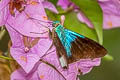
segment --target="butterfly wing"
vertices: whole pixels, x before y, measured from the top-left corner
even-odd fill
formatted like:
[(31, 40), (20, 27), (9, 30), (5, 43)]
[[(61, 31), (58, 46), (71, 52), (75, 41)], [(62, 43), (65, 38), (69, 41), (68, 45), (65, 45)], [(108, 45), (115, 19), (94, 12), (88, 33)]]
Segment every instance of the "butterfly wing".
[(55, 30), (52, 31), (52, 36), (53, 42), (56, 48), (56, 52), (58, 56), (58, 58), (62, 67), (65, 68), (67, 68), (68, 65), (67, 60), (66, 50), (65, 49), (61, 42), (60, 37), (59, 39), (57, 32), (56, 34)]
[[(62, 45), (58, 45), (61, 46), (63, 46), (63, 48), (59, 48), (57, 47), (58, 54), (62, 53), (62, 54), (66, 55), (68, 65), (70, 63), (72, 63), (81, 59), (85, 59), (92, 58), (90, 59), (102, 57), (107, 53), (107, 50), (106, 49), (96, 42), (81, 35), (72, 31), (65, 29), (64, 29), (62, 25), (60, 25), (56, 28), (55, 32), (56, 30), (57, 36), (56, 34), (57, 38), (56, 37), (57, 41), (59, 38), (59, 41), (58, 42)], [(57, 44), (56, 45), (58, 46)], [(60, 52), (61, 51), (63, 52)]]
[(67, 35), (66, 34), (67, 38), (65, 38), (69, 40), (69, 38), (73, 39), (74, 37), (74, 42), (73, 40), (70, 44), (71, 48), (70, 49), (72, 56), (68, 58), (68, 63), (71, 63), (77, 61), (81, 59), (88, 59), (99, 58), (105, 56), (107, 52), (107, 50), (102, 46), (96, 42), (79, 34), (66, 29), (65, 30), (65, 31)]

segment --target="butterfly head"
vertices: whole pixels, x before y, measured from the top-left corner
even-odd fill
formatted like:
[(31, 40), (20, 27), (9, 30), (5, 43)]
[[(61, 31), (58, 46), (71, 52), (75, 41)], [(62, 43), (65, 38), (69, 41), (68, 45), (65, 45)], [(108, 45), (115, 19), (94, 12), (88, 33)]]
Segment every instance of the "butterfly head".
[(60, 25), (60, 21), (54, 21), (52, 25), (54, 27), (58, 27), (56, 26)]

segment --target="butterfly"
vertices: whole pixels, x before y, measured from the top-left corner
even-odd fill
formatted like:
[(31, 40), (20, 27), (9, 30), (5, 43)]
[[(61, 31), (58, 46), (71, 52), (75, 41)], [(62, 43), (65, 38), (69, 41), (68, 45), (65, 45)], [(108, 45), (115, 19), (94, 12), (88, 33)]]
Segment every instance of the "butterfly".
[(107, 54), (107, 50), (102, 46), (96, 42), (82, 35), (67, 29), (63, 27), (63, 25), (58, 21), (54, 21), (52, 25), (55, 28), (51, 29), (53, 30), (48, 32), (50, 32), (50, 36), (53, 41), (53, 45), (55, 45), (57, 54), (58, 56), (59, 61), (63, 69), (64, 67), (65, 69), (69, 67), (67, 66), (72, 63), (80, 60), (81, 59), (90, 59), (99, 58), (105, 56)]

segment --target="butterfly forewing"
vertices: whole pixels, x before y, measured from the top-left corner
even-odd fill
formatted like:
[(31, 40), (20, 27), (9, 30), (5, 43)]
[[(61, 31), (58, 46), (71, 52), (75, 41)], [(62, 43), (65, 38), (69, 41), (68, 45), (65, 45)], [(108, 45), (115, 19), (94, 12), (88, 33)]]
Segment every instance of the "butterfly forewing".
[(71, 44), (71, 51), (72, 55), (69, 59), (68, 57), (68, 63), (71, 63), (77, 61), (81, 59), (90, 59), (99, 58), (105, 56), (107, 52), (107, 50), (102, 46), (96, 42), (92, 40), (85, 37), (86, 38), (82, 38), (77, 36), (77, 37)]

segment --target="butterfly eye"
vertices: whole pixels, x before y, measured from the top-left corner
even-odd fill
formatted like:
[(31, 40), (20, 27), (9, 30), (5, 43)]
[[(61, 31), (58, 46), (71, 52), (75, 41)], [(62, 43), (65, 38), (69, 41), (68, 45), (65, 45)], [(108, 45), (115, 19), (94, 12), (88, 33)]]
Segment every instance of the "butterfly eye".
[(55, 24), (52, 24), (53, 27), (55, 27)]
[(60, 24), (54, 24), (53, 22), (52, 26), (55, 27), (56, 27)]
[(60, 24), (55, 24), (55, 28), (56, 27)]

